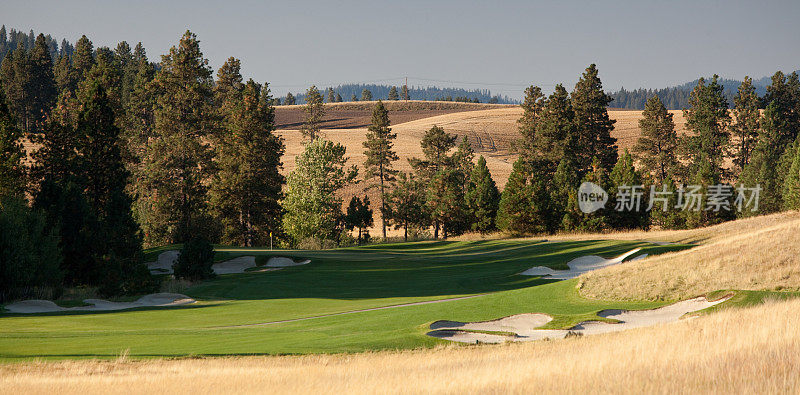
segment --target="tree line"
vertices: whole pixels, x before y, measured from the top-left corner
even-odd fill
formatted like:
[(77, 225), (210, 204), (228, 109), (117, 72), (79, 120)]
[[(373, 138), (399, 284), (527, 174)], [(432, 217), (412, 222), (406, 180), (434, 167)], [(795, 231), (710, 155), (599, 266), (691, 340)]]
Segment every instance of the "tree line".
[(203, 243), (214, 242), (248, 246), (264, 244), (274, 232), (280, 238), (284, 179), (280, 173), (284, 142), (274, 134), (274, 105), (268, 85), (241, 78), (239, 59), (229, 58), (214, 76), (194, 34), (187, 32), (157, 64), (149, 61), (141, 42), (132, 48), (124, 41), (115, 48), (95, 47), (85, 35), (78, 40), (71, 55), (64, 54), (53, 63), (47, 38), (39, 34), (30, 50), (21, 45), (6, 55), (0, 67), (0, 185), (2, 248), (0, 255), (0, 281), (3, 299), (61, 286), (95, 286), (102, 295), (132, 294), (155, 290), (158, 286), (142, 261), (142, 247), (186, 243), (195, 251), (204, 251)]
[[(410, 158), (411, 172), (399, 172), (388, 111), (380, 100), (376, 102), (363, 146), (366, 159), (361, 169), (349, 165), (345, 146), (324, 139), (319, 132), (327, 95), (312, 85), (304, 94), (303, 152), (296, 158), (296, 168), (285, 179), (281, 174), (284, 143), (274, 132), (274, 105), (268, 85), (242, 79), (239, 60), (231, 56), (214, 75), (195, 35), (188, 30), (158, 63), (150, 62), (142, 44), (95, 48), (86, 36), (79, 38), (70, 54), (61, 54), (54, 63), (48, 38), (39, 34), (32, 46), (18, 45), (0, 63), (0, 273), (1, 299), (56, 291), (61, 285), (99, 287), (99, 293), (110, 295), (143, 293), (157, 289), (158, 283), (142, 263), (142, 246), (185, 245), (176, 275), (197, 279), (211, 276), (211, 241), (243, 246), (264, 245), (273, 238), (285, 245), (315, 248), (367, 241), (373, 212), (379, 213), (381, 237), (385, 240), (390, 227), (402, 230), (406, 239), (432, 232), (433, 238), (452, 237), (469, 231), (526, 234), (658, 227), (681, 228), (707, 225), (733, 218), (732, 212), (641, 211), (619, 212), (608, 208), (589, 214), (579, 211), (577, 190), (582, 181), (592, 181), (614, 195), (627, 185), (649, 183), (673, 192), (688, 184), (762, 185), (761, 213), (800, 207), (800, 85), (797, 74), (776, 73), (762, 98), (748, 78), (739, 86), (732, 113), (718, 78), (700, 79), (692, 91), (685, 114), (690, 135), (677, 136), (672, 117), (658, 97), (649, 98), (640, 123), (642, 134), (634, 149), (619, 156), (607, 107), (612, 98), (604, 92), (595, 64), (588, 67), (570, 93), (560, 83), (548, 97), (535, 85), (526, 90), (513, 170), (502, 194), (498, 189), (482, 156), (476, 159), (470, 144), (434, 125), (421, 140), (422, 158)], [(372, 203), (367, 196), (352, 196), (345, 209), (342, 188), (357, 183), (375, 191), (379, 200)]]
[[(458, 88), (420, 87), (401, 85), (353, 84), (344, 84), (338, 86), (325, 88), (325, 101), (330, 102), (384, 100), (416, 100), (437, 101), (441, 100), (499, 104), (514, 104), (519, 103), (505, 96), (493, 94), (489, 90), (483, 89), (470, 90)], [(305, 104), (305, 95), (301, 93), (290, 93), (283, 98), (276, 99), (278, 104)]]

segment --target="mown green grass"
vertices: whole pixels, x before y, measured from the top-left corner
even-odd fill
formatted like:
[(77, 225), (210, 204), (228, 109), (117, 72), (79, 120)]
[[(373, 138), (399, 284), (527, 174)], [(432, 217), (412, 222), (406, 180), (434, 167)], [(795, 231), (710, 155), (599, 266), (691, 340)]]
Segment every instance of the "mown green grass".
[[(277, 354), (326, 353), (429, 347), (444, 341), (425, 336), (431, 322), (443, 319), (461, 321), (491, 320), (514, 314), (538, 312), (550, 314), (555, 318), (547, 327), (567, 327), (587, 319), (599, 319), (595, 313), (604, 309), (640, 309), (657, 307), (665, 302), (616, 302), (589, 300), (579, 297), (575, 280), (554, 282), (517, 274), (537, 264), (562, 269), (571, 258), (592, 254), (611, 257), (642, 246), (642, 253), (656, 254), (686, 248), (680, 245), (660, 246), (630, 241), (568, 241), (556, 243), (543, 243), (530, 240), (492, 240), (467, 242), (426, 242), (379, 245), (323, 251), (277, 251), (218, 246), (218, 260), (242, 255), (285, 256), (311, 259), (311, 264), (274, 271), (224, 275), (191, 288), (186, 292), (199, 302), (181, 307), (140, 309), (112, 312), (76, 312), (30, 315), (0, 314), (0, 359), (13, 360), (36, 358), (113, 358), (126, 349), (131, 357), (174, 357), (194, 355)], [(255, 324), (304, 318), (409, 303), (465, 296), (482, 295), (473, 298), (262, 325)]]

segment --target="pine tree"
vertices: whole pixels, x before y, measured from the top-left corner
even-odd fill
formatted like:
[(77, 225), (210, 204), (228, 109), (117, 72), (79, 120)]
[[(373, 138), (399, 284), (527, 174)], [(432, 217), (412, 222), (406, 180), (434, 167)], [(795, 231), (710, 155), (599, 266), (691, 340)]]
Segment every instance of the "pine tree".
[(325, 110), (322, 97), (316, 87), (312, 85), (307, 91), (305, 96), (306, 106), (304, 107), (305, 117), (303, 126), (301, 128), (301, 133), (312, 141), (319, 137), (320, 125), (325, 114)]
[(477, 163), (471, 173), (469, 178), (466, 196), (467, 206), (472, 218), (472, 230), (484, 233), (489, 232), (496, 229), (495, 219), (496, 219), (500, 196), (497, 186), (491, 176), (484, 157), (480, 156)]
[(752, 79), (746, 76), (739, 88), (737, 95), (734, 100), (735, 106), (733, 111), (735, 122), (732, 126), (732, 130), (735, 143), (734, 150), (734, 162), (736, 174), (739, 175), (749, 162), (752, 151), (756, 143), (758, 135), (760, 114), (759, 109), (759, 99), (752, 83)]
[(727, 173), (723, 165), (724, 157), (729, 145), (730, 133), (728, 129), (730, 118), (728, 111), (728, 104), (723, 92), (723, 86), (718, 83), (718, 76), (714, 75), (710, 83), (706, 84), (705, 79), (700, 78), (697, 85), (691, 93), (689, 101), (690, 108), (683, 111), (687, 121), (686, 127), (694, 133), (683, 137), (681, 143), (684, 159), (688, 164), (688, 176), (698, 174), (700, 167), (710, 164), (709, 171), (718, 174), (720, 179)]
[[(578, 208), (577, 196), (573, 196), (568, 207), (568, 212), (567, 219), (562, 223), (567, 231), (601, 232), (607, 229), (610, 223), (610, 217), (613, 207), (610, 207), (610, 203), (603, 208), (592, 213), (583, 213)], [(599, 158), (594, 158), (592, 165), (592, 170), (584, 176), (583, 182), (590, 182), (595, 184), (607, 191), (611, 190), (612, 184), (607, 171)], [(610, 196), (609, 201), (614, 197)]]
[(366, 157), (364, 164), (365, 170), (365, 182), (375, 178), (380, 192), (381, 205), (380, 206), (382, 233), (382, 237), (386, 240), (387, 216), (386, 194), (391, 182), (395, 180), (396, 171), (391, 164), (399, 158), (393, 148), (393, 140), (398, 136), (391, 131), (388, 112), (380, 99), (373, 109), (372, 119), (363, 145), (365, 149), (364, 153)]
[(392, 101), (396, 101), (399, 100), (399, 95), (396, 86), (392, 86), (389, 91), (387, 99)]
[[(618, 197), (622, 193), (628, 194), (632, 196), (634, 192), (633, 188), (643, 185), (641, 174), (635, 169), (632, 155), (626, 150), (615, 165), (610, 174), (611, 188), (608, 192), (612, 196)], [(620, 207), (621, 210), (610, 211), (609, 216), (609, 224), (616, 229), (647, 229), (647, 213), (645, 204), (647, 204), (646, 193), (642, 188), (642, 196), (637, 204), (632, 204), (633, 209), (627, 209), (630, 207)], [(631, 201), (635, 201), (635, 197), (630, 197)], [(624, 191), (623, 188), (629, 188)]]
[[(106, 278), (102, 281), (102, 293), (110, 295), (124, 293), (134, 293), (144, 290), (152, 290), (154, 285), (146, 268), (142, 263), (141, 249), (142, 242), (138, 226), (132, 217), (131, 200), (125, 191), (128, 182), (129, 174), (125, 168), (119, 146), (120, 130), (115, 124), (115, 116), (111, 102), (99, 80), (87, 80), (88, 84), (81, 94), (80, 100), (81, 104), (77, 125), (77, 135), (86, 137), (81, 148), (81, 162), (87, 174), (83, 177), (86, 181), (85, 189), (88, 202), (98, 221), (97, 231), (93, 239), (96, 255), (95, 259)], [(103, 171), (95, 171), (91, 169), (103, 169)]]
[(368, 239), (369, 235), (366, 230), (368, 228), (373, 225), (373, 211), (369, 208), (370, 204), (369, 197), (365, 195), (363, 200), (355, 196), (352, 197), (347, 208), (345, 218), (346, 228), (349, 230), (358, 229), (358, 236), (357, 241), (358, 245), (361, 245), (364, 239)]
[(464, 180), (460, 170), (449, 165), (435, 173), (430, 181), (427, 191), (427, 200), (428, 212), (435, 226), (435, 239), (438, 225), (441, 225), (443, 238), (460, 234), (467, 230), (470, 226), (464, 193)]
[(372, 101), (372, 92), (365, 88), (362, 92), (360, 101)]
[(787, 149), (787, 159), (791, 159), (791, 163), (784, 182), (782, 194), (783, 200), (783, 210), (800, 210), (800, 139), (798, 139), (788, 151)]
[(409, 228), (427, 226), (429, 217), (426, 211), (426, 190), (423, 184), (411, 173), (400, 173), (397, 179), (397, 183), (394, 189), (389, 193), (389, 212), (396, 229), (404, 229), (404, 241), (408, 241), (408, 232)]
[(25, 157), (25, 152), (22, 143), (22, 132), (18, 129), (1, 93), (0, 94), (0, 199), (11, 196), (22, 196), (25, 190), (26, 184), (26, 173), (23, 161)]
[(357, 96), (354, 93), (351, 97), (351, 102), (355, 102), (359, 101)]
[(213, 88), (212, 72), (202, 54), (196, 36), (188, 30), (181, 39), (179, 45), (171, 48), (168, 55), (162, 57), (161, 69), (154, 81), (154, 89), (160, 92), (154, 111), (155, 128), (153, 137), (149, 138), (145, 148), (137, 181), (139, 219), (149, 244), (166, 244), (184, 242), (198, 236), (209, 235), (206, 191), (209, 178), (213, 171), (213, 151), (207, 139), (215, 135), (217, 123), (213, 106)]
[(546, 100), (544, 95), (538, 86), (529, 86), (525, 91), (525, 97), (521, 106), (523, 109), (523, 115), (517, 122), (519, 131), (523, 138), (519, 143), (518, 150), (522, 154), (529, 157), (535, 149), (534, 147), (537, 125), (541, 116)]
[(329, 103), (333, 103), (336, 101), (335, 96), (335, 94), (332, 88), (328, 87), (326, 93), (327, 91), (327, 102)]
[(134, 60), (137, 71), (133, 81), (127, 104), (124, 108), (123, 137), (123, 158), (129, 171), (133, 174), (140, 174), (138, 168), (145, 155), (145, 150), (149, 138), (154, 137), (155, 120), (154, 116), (155, 100), (157, 93), (154, 85), (155, 71), (153, 65), (149, 62), (142, 46), (138, 44), (134, 52)]
[[(428, 204), (434, 206), (438, 204), (445, 205), (452, 203), (447, 201), (445, 196), (447, 183), (456, 181), (454, 175), (449, 172), (445, 175), (445, 171), (452, 170), (452, 158), (447, 154), (455, 145), (456, 136), (447, 134), (442, 128), (435, 125), (424, 135), (421, 145), (425, 158), (424, 160), (414, 158), (409, 161), (421, 180), (428, 186), (427, 198)], [(434, 238), (438, 238), (439, 233), (442, 223), (443, 216), (451, 214), (444, 206), (436, 212), (430, 206), (430, 212), (434, 228)], [(439, 177), (438, 183), (433, 182), (435, 177)]]
[[(786, 129), (785, 118), (780, 115), (777, 103), (771, 102), (766, 108), (760, 122), (761, 127), (756, 145), (753, 151), (751, 159), (739, 178), (739, 184), (748, 188), (759, 186), (763, 189), (760, 194), (759, 213), (767, 213), (779, 211), (783, 207), (782, 194), (784, 179), (778, 165), (782, 156), (786, 152), (782, 147), (783, 134)], [(756, 214), (747, 210), (740, 213), (744, 215), (751, 215)]]
[(644, 173), (654, 177), (657, 183), (662, 183), (666, 178), (674, 173), (678, 163), (676, 156), (676, 152), (678, 144), (678, 138), (674, 128), (673, 114), (669, 113), (657, 95), (649, 98), (642, 113), (643, 117), (639, 122), (641, 134), (633, 150), (636, 159), (642, 166)]
[(285, 197), (282, 203), (285, 213), (283, 220), (283, 229), (296, 243), (308, 238), (324, 240), (337, 240), (341, 215), (342, 199), (336, 195), (340, 189), (354, 180), (357, 174), (356, 169), (346, 169), (347, 160), (345, 147), (318, 137), (306, 144), (304, 152), (296, 158), (296, 169), (288, 175)]
[(796, 73), (792, 73), (787, 79), (781, 71), (775, 73), (772, 78), (772, 83), (766, 89), (766, 93), (763, 99), (764, 106), (773, 105), (775, 121), (781, 128), (778, 138), (775, 142), (780, 145), (779, 150), (785, 150), (787, 146), (795, 140), (800, 132), (800, 82)]
[(73, 64), (77, 77), (77, 82), (83, 81), (87, 77), (89, 72), (94, 65), (94, 51), (92, 42), (84, 35), (76, 42), (73, 58)]
[(576, 85), (571, 98), (572, 105), (575, 113), (575, 119), (577, 138), (576, 156), (580, 171), (586, 171), (590, 169), (594, 157), (598, 158), (602, 167), (606, 170), (610, 170), (617, 161), (617, 152), (616, 139), (609, 134), (614, 128), (615, 120), (610, 119), (607, 112), (607, 106), (613, 99), (603, 91), (595, 64), (591, 64), (586, 70)]
[(408, 87), (406, 86), (408, 85), (403, 85), (401, 88), (400, 96), (402, 99), (403, 100), (407, 101), (411, 99)]
[(54, 67), (54, 77), (57, 89), (60, 94), (67, 92), (74, 92), (77, 87), (77, 73), (73, 67), (72, 62), (69, 56), (63, 53), (58, 59)]
[(274, 134), (274, 110), (268, 88), (260, 86), (251, 80), (236, 95), (232, 95), (223, 117), (224, 131), (216, 148), (216, 162), (219, 170), (210, 191), (211, 204), (223, 227), (223, 241), (228, 244), (252, 246), (268, 242), (270, 233), (279, 233), (282, 212), (279, 202), (282, 197), (281, 190), (285, 181), (280, 172), (282, 165), (280, 158), (284, 151), (283, 141)]
[(653, 205), (648, 212), (650, 225), (663, 229), (681, 229), (685, 228), (685, 216), (675, 208), (678, 203), (677, 192), (675, 183), (669, 174), (665, 179), (654, 185), (655, 192), (659, 194), (653, 197), (666, 198), (666, 205), (663, 201), (659, 202), (654, 200)]
[(294, 96), (290, 91), (289, 94), (288, 92), (284, 101), (284, 105), (294, 105), (296, 104), (296, 100)]
[(575, 114), (567, 92), (559, 83), (555, 88), (554, 92), (541, 106), (541, 112), (538, 119), (535, 123), (535, 132), (532, 146), (525, 156), (526, 160), (530, 162), (542, 162), (536, 167), (548, 175), (553, 173), (561, 159), (567, 155), (574, 158), (578, 161), (581, 156), (586, 154), (575, 147), (577, 142), (575, 120)]
[(339, 103), (341, 103), (343, 100), (342, 96), (338, 93), (336, 93), (335, 101)]
[(580, 183), (580, 178), (575, 160), (571, 155), (565, 155), (559, 163), (553, 175), (550, 196), (551, 205), (554, 212), (554, 221), (559, 222), (555, 225), (568, 228), (573, 221), (570, 216), (570, 202), (577, 199), (577, 193)]
[(549, 233), (554, 231), (554, 213), (552, 209), (547, 187), (550, 181), (534, 170), (520, 157), (514, 164), (507, 183), (500, 197), (496, 222), (499, 229), (518, 235), (525, 234)]

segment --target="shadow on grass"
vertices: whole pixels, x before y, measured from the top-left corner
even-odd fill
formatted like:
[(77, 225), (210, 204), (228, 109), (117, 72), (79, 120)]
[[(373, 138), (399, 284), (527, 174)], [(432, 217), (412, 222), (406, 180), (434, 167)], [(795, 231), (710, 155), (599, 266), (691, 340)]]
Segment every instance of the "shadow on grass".
[(212, 299), (216, 298), (246, 300), (301, 298), (344, 299), (348, 300), (402, 297), (431, 297), (488, 293), (534, 286), (553, 281), (518, 274), (534, 266), (545, 266), (557, 269), (567, 269), (566, 263), (575, 258), (587, 255), (614, 257), (636, 248), (651, 255), (688, 248), (680, 245), (659, 246), (645, 242), (605, 240), (546, 242), (527, 240), (481, 240), (469, 242), (444, 241), (407, 243), (318, 251), (273, 251), (262, 249), (225, 248), (220, 252), (231, 258), (244, 255), (263, 255), (310, 259), (312, 263), (271, 272), (224, 275), (190, 288), (186, 294), (199, 299)]
[(204, 303), (202, 304), (191, 304), (175, 306), (145, 306), (127, 309), (111, 310), (84, 310), (66, 311), (39, 313), (11, 313), (7, 311), (0, 313), (0, 319), (7, 317), (38, 317), (57, 316), (80, 315), (97, 315), (113, 313), (120, 313), (140, 311), (167, 310), (199, 309), (218, 306), (223, 303)]

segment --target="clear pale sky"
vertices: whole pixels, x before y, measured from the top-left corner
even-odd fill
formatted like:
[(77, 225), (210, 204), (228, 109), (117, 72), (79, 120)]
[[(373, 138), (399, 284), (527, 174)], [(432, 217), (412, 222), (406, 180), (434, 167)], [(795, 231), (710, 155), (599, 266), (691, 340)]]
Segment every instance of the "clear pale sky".
[(727, 78), (760, 77), (782, 70), (791, 71), (800, 68), (800, 1), (583, 1), (579, 2), (533, 1), (385, 1), (269, 2), (241, 1), (220, 2), (200, 1), (68, 1), (3, 0), (0, 4), (0, 22), (10, 29), (48, 33), (59, 40), (64, 37), (73, 43), (84, 33), (98, 46), (114, 47), (119, 41), (143, 42), (152, 61), (158, 59), (189, 29), (198, 35), (203, 51), (215, 71), (230, 55), (241, 59), (244, 77), (271, 83), (274, 93), (299, 92), (311, 84), (326, 86), (352, 82), (401, 83), (400, 77), (409, 76), (409, 84), (484, 88), (518, 98), (526, 85), (537, 84), (549, 91), (555, 83), (564, 83), (570, 90), (585, 66), (596, 62), (606, 89), (671, 86), (715, 73)]

